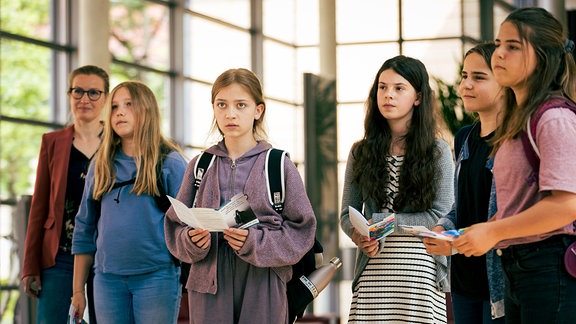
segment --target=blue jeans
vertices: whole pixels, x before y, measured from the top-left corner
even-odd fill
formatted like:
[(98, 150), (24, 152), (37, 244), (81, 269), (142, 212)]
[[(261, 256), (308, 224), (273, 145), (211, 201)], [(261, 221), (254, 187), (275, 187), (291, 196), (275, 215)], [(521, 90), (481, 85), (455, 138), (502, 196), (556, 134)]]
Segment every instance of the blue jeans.
[(556, 235), (543, 241), (512, 246), (502, 250), (502, 263), (505, 274), (505, 308), (507, 323), (537, 324), (544, 323), (576, 323), (576, 278), (570, 276), (564, 267), (563, 258), (565, 251), (570, 243), (576, 241), (576, 237), (565, 235)]
[(138, 275), (118, 275), (96, 272), (94, 280), (94, 297), (97, 319), (100, 324), (119, 323), (176, 323), (180, 304), (181, 292), (181, 285), (179, 281), (180, 273), (180, 267), (173, 266), (152, 272)]
[[(74, 256), (68, 252), (58, 251), (54, 266), (43, 270), (41, 276), (42, 289), (39, 293), (38, 297), (37, 318), (36, 323), (41, 324), (57, 324), (66, 323), (72, 295), (72, 284), (73, 276)], [(92, 302), (91, 294), (92, 292), (91, 286), (92, 275), (88, 279), (88, 300), (89, 306)], [(90, 324), (97, 324), (94, 316), (93, 307), (89, 307), (90, 316), (89, 321)]]
[(489, 300), (485, 300), (467, 297), (451, 292), (454, 320), (455, 324), (505, 324), (504, 316), (493, 320), (491, 316), (491, 308)]

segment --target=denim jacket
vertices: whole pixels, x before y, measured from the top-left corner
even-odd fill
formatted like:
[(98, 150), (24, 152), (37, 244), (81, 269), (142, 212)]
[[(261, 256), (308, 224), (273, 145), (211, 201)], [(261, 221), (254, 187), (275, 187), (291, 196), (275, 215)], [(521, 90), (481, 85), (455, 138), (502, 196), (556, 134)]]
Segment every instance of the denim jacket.
[[(486, 261), (490, 296), (491, 312), (493, 319), (504, 316), (504, 277), (500, 258), (496, 253), (496, 249), (491, 249), (486, 254)], [(471, 132), (474, 127), (480, 127), (479, 122), (472, 125), (463, 127), (456, 135), (455, 142), (455, 151), (460, 146), (459, 153), (456, 160), (456, 164), (454, 176), (454, 185), (455, 201), (452, 209), (448, 215), (439, 220), (438, 225), (442, 226), (447, 230), (455, 229), (457, 215), (456, 215), (458, 196), (458, 180), (460, 168), (463, 160), (467, 160), (470, 155), (468, 143), (468, 138)], [(488, 208), (488, 220), (497, 212), (496, 197), (496, 189), (494, 179), (492, 183)], [(494, 157), (491, 157), (486, 163), (485, 167), (493, 172)]]

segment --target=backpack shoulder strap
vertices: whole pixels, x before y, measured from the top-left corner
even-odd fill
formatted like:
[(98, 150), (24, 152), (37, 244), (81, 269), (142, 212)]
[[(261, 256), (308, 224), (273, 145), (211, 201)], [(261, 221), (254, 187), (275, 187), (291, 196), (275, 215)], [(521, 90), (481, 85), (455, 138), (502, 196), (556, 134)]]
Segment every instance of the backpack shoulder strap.
[(157, 163), (156, 167), (157, 187), (159, 194), (158, 196), (154, 195), (155, 201), (158, 207), (161, 211), (165, 212), (170, 208), (171, 204), (166, 195), (167, 193), (164, 186), (163, 182), (162, 171), (164, 162), (167, 157), (172, 151), (166, 146), (162, 145), (161, 148), (161, 152), (158, 163)]
[(208, 169), (213, 163), (215, 159), (215, 155), (204, 151), (205, 152), (201, 152), (195, 164), (194, 169), (194, 175), (195, 179), (194, 184), (194, 198), (192, 206), (194, 207), (196, 204), (196, 194), (205, 173)]
[(286, 152), (279, 149), (270, 148), (266, 154), (265, 174), (267, 179), (267, 186), (269, 202), (277, 212), (281, 214), (284, 208), (285, 194), (284, 164)]
[[(267, 187), (269, 202), (278, 213), (281, 213), (284, 207), (285, 195), (284, 162), (286, 154), (283, 150), (271, 148), (267, 151), (266, 156), (265, 173), (267, 180)], [(194, 168), (195, 181), (194, 184), (195, 189), (194, 194), (195, 196), (200, 184), (206, 171), (213, 163), (216, 157), (212, 154), (207, 152), (202, 152), (196, 162)], [(196, 197), (195, 197), (193, 206), (195, 205)]]
[(136, 179), (134, 178), (131, 179), (126, 181), (118, 182), (114, 183), (114, 186), (113, 184), (112, 189), (114, 189), (118, 188), (132, 184), (134, 184)]
[[(166, 195), (166, 191), (163, 184), (162, 173), (162, 168), (164, 159), (166, 158), (169, 152), (168, 153), (162, 152), (160, 159), (156, 166), (157, 186), (159, 196), (153, 195), (155, 202), (160, 210), (164, 212), (168, 210), (171, 205)], [(135, 183), (136, 177), (126, 181), (117, 182), (113, 185), (112, 189), (114, 189), (129, 185)], [(118, 202), (118, 200), (116, 197), (115, 201)]]
[(576, 105), (568, 99), (564, 97), (555, 97), (546, 101), (527, 119), (526, 132), (522, 132), (521, 139), (524, 148), (525, 154), (536, 176), (536, 181), (540, 163), (540, 153), (535, 141), (537, 124), (542, 116), (547, 110), (555, 108), (566, 108), (571, 110), (576, 114)]

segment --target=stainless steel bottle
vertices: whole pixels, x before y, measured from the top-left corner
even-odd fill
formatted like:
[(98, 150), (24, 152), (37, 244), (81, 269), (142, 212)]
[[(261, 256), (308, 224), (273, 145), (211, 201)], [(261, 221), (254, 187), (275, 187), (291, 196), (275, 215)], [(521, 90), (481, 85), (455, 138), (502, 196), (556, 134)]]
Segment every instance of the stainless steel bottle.
[(321, 291), (327, 286), (335, 274), (342, 264), (341, 260), (337, 257), (333, 257), (329, 263), (323, 265), (310, 274), (308, 277), (302, 276), (299, 278), (310, 291), (313, 297), (316, 298)]

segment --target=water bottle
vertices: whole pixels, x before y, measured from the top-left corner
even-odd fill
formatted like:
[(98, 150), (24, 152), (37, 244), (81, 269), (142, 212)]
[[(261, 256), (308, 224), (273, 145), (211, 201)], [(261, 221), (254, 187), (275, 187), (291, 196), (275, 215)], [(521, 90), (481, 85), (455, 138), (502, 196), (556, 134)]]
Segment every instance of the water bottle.
[(335, 274), (337, 270), (341, 267), (342, 263), (338, 257), (333, 257), (329, 263), (323, 265), (311, 273), (308, 277), (304, 276), (304, 275), (300, 277), (301, 282), (309, 289), (313, 297), (316, 298), (321, 291), (327, 286)]

